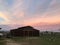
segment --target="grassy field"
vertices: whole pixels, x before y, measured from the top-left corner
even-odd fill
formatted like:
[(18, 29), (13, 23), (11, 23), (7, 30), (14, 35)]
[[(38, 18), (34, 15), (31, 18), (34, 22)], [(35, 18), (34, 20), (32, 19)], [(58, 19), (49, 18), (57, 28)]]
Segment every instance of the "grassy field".
[[(12, 37), (7, 39), (11, 39), (16, 42), (22, 45), (60, 45), (60, 36), (58, 35), (41, 35), (38, 37)], [(0, 45), (6, 45), (6, 42), (3, 40), (7, 40), (3, 38), (0, 38)]]
[(0, 37), (0, 45), (6, 45), (5, 40), (5, 39)]
[(60, 36), (54, 36), (46, 35), (42, 35), (44, 36), (36, 37), (17, 37), (11, 38), (18, 43), (24, 43), (21, 45), (60, 45)]

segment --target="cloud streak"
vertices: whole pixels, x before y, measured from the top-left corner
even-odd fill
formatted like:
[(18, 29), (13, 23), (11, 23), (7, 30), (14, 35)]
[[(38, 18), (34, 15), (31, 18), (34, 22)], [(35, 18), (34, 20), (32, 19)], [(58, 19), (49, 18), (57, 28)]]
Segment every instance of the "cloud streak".
[[(23, 25), (33, 24), (41, 22), (55, 23), (59, 23), (60, 21), (60, 17), (59, 19), (60, 13), (59, 14), (60, 10), (60, 0), (0, 0), (0, 12), (5, 13), (7, 14), (3, 14), (1, 15), (0, 13), (0, 18), (1, 16), (4, 20), (5, 18), (6, 23), (13, 24), (25, 24)], [(5, 23), (4, 21), (3, 23)], [(3, 15), (4, 15), (4, 16), (3, 17)], [(50, 21), (49, 22), (49, 20), (50, 20)], [(0, 22), (1, 22), (1, 21), (0, 20)]]
[[(40, 7), (42, 7), (42, 9), (41, 8), (39, 8), (39, 6), (37, 6), (38, 8), (35, 9), (38, 9), (37, 12), (35, 12), (34, 14), (30, 14), (30, 13), (29, 14), (27, 13), (27, 16), (25, 17), (26, 20), (24, 21), (26, 25), (32, 25), (36, 23), (40, 23), (40, 22), (46, 22), (46, 23), (60, 23), (60, 18), (59, 17), (60, 17), (60, 13), (59, 12), (60, 12), (60, 1), (59, 0), (48, 0), (48, 1), (46, 1), (46, 2), (44, 1)], [(31, 16), (28, 16), (28, 15), (31, 15)], [(38, 14), (37, 12), (39, 12)], [(47, 4), (49, 4), (47, 5)], [(45, 3), (44, 2), (45, 2)], [(46, 3), (46, 4), (45, 3)], [(44, 11), (43, 11), (44, 10)], [(41, 12), (40, 11), (41, 11)], [(42, 11), (43, 11), (43, 12)], [(42, 13), (41, 13), (42, 12)]]
[[(4, 13), (4, 12), (8, 14), (9, 17), (5, 17), (7, 16), (4, 14), (1, 15), (0, 13), (0, 17), (1, 17), (6, 21), (11, 21), (7, 23), (11, 24), (9, 23), (13, 24), (11, 23), (15, 23), (19, 22), (17, 23), (21, 22), (22, 24), (22, 20), (21, 20), (23, 16), (24, 18), (24, 14), (23, 5), (23, 0), (19, 0), (15, 1), (17, 0), (12, 0), (11, 1), (10, 3), (9, 1), (11, 0), (6, 0), (1, 0), (0, 5), (1, 7), (0, 7), (2, 10), (0, 12)], [(11, 5), (11, 2), (13, 3)], [(2, 6), (4, 8), (1, 8)], [(4, 23), (5, 23), (5, 22), (4, 21)]]

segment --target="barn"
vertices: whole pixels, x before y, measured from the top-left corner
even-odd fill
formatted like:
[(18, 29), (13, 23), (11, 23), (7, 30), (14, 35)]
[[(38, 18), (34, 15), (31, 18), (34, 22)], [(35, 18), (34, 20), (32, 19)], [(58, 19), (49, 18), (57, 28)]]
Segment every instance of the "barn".
[(35, 36), (39, 36), (39, 30), (32, 28), (34, 27), (29, 26), (25, 26), (23, 27), (18, 28), (16, 29), (12, 29), (10, 32), (12, 37), (13, 36), (18, 36), (25, 37), (29, 36), (30, 37)]

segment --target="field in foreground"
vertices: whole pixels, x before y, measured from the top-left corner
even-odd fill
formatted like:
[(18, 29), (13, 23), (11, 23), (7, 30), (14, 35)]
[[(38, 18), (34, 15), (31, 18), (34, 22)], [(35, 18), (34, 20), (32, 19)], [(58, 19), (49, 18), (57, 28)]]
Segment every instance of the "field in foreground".
[(16, 42), (21, 44), (22, 45), (60, 45), (60, 36), (43, 36), (39, 37), (18, 37), (10, 38), (15, 41), (16, 41)]
[(6, 43), (4, 38), (0, 38), (0, 45), (5, 45)]
[[(7, 43), (11, 43), (11, 45), (13, 44), (26, 45), (60, 45), (60, 36), (54, 36), (46, 35), (42, 35), (44, 36), (36, 37), (17, 37), (5, 38), (6, 39), (0, 38), (0, 45), (6, 45), (7, 42), (9, 42)], [(5, 41), (7, 40), (7, 41), (6, 43)]]

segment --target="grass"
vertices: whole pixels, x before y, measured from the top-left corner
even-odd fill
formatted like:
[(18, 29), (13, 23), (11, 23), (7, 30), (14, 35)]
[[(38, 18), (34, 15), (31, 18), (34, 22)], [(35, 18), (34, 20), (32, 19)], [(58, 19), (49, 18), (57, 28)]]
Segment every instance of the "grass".
[(44, 36), (36, 37), (20, 37), (10, 38), (19, 43), (25, 42), (26, 43), (28, 43), (28, 45), (60, 45), (60, 36), (54, 36), (46, 35), (42, 35)]
[[(24, 45), (60, 45), (60, 36), (58, 35), (44, 35), (46, 34), (42, 35), (39, 37), (14, 37), (8, 38), (14, 40), (16, 42), (21, 44), (22, 43)], [(3, 40), (7, 40), (3, 38), (0, 38), (0, 45), (5, 45), (7, 43)]]
[(1, 38), (0, 36), (0, 45), (5, 45), (6, 44), (4, 38)]
[(40, 39), (41, 45), (60, 45), (60, 38), (56, 37), (52, 37), (48, 36), (50, 37), (44, 36), (46, 37), (42, 36), (44, 37), (40, 37)]

